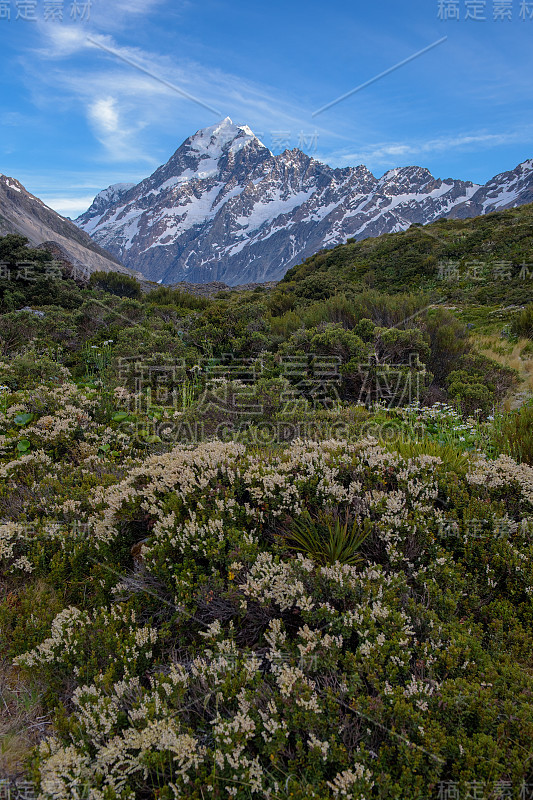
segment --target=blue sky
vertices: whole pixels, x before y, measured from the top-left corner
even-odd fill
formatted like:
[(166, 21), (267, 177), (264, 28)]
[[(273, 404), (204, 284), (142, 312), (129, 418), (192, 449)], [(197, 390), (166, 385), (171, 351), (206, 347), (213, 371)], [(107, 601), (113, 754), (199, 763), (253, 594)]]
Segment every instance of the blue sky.
[[(0, 172), (14, 177), (59, 212), (73, 217), (85, 210), (96, 192), (114, 182), (141, 180), (166, 161), (186, 137), (228, 115), (238, 124), (248, 124), (274, 152), (298, 146), (316, 158), (337, 167), (365, 163), (377, 177), (392, 167), (416, 164), (429, 168), (434, 175), (483, 182), (533, 156), (533, 0), (369, 0), (365, 2), (271, 1), (267, 4), (238, 0), (93, 0), (90, 8), (80, 0), (0, 0), (0, 156)], [(314, 117), (313, 112), (446, 36), (446, 41)], [(109, 50), (149, 71), (155, 78), (122, 61)], [(158, 81), (158, 77), (198, 100), (197, 102)]]

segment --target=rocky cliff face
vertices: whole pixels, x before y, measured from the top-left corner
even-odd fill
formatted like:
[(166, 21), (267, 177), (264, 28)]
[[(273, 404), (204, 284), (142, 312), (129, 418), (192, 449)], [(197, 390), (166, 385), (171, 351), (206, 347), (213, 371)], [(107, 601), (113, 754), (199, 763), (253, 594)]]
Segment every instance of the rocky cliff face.
[(533, 161), (526, 162), (513, 171), (496, 177), (484, 187), (458, 180), (434, 178), (428, 170), (417, 167), (394, 168), (378, 180), (363, 166), (335, 170), (295, 149), (274, 156), (246, 126), (235, 126), (228, 117), (219, 124), (202, 130), (185, 141), (168, 162), (137, 186), (118, 184), (99, 194), (90, 209), (75, 221), (82, 229), (130, 268), (142, 271), (148, 279), (165, 283), (222, 281), (231, 285), (280, 279), (288, 269), (319, 250), (344, 242), (349, 238), (361, 239), (408, 228), (413, 222), (425, 224), (445, 216), (472, 216), (533, 201)]
[(69, 264), (72, 274), (87, 276), (98, 270), (131, 273), (116, 257), (107, 252), (70, 220), (59, 215), (30, 193), (14, 178), (0, 175), (0, 235), (17, 234), (24, 235), (32, 246), (44, 245), (65, 264)]
[(458, 204), (451, 211), (448, 216), (455, 218), (464, 218), (477, 216), (533, 202), (533, 158), (517, 166), (514, 170), (502, 173), (494, 177), (478, 190), (468, 202)]

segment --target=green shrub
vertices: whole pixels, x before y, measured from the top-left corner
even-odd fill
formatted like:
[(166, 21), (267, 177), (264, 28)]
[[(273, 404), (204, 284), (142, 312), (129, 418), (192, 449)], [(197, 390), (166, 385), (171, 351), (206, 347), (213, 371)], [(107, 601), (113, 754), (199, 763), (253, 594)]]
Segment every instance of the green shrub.
[(204, 309), (209, 306), (211, 301), (207, 298), (194, 295), (176, 288), (165, 286), (162, 286), (149, 292), (144, 296), (144, 300), (148, 304), (163, 306), (173, 306), (187, 309), (200, 310)]
[(533, 405), (524, 405), (520, 409), (497, 417), (494, 423), (492, 441), (496, 452), (507, 454), (518, 461), (533, 465)]
[(518, 337), (523, 337), (531, 339), (533, 338), (533, 303), (529, 303), (526, 307), (516, 314), (511, 323), (511, 332)]
[(90, 286), (101, 289), (107, 293), (116, 295), (122, 297), (127, 297), (136, 299), (140, 299), (142, 295), (141, 287), (138, 281), (132, 276), (118, 272), (112, 272), (96, 271), (91, 274), (90, 281)]
[(46, 354), (38, 354), (34, 351), (29, 350), (15, 356), (8, 362), (0, 363), (0, 383), (7, 385), (13, 392), (22, 389), (33, 389), (43, 385), (57, 385), (62, 383), (70, 377), (69, 370)]
[(444, 309), (438, 308), (429, 312), (424, 321), (424, 329), (430, 345), (430, 355), (427, 365), (434, 376), (437, 383), (441, 385), (446, 377), (459, 363), (461, 358), (471, 350), (467, 328), (448, 311)]
[(458, 403), (463, 412), (469, 414), (479, 408), (485, 415), (500, 403), (517, 380), (517, 370), (502, 366), (496, 362), (480, 354), (470, 353), (461, 358), (458, 362), (455, 369), (448, 374), (445, 380), (450, 398)]
[(483, 376), (479, 373), (470, 373), (465, 370), (454, 370), (447, 376), (446, 381), (449, 396), (451, 400), (458, 402), (464, 413), (470, 414), (479, 409), (486, 414), (492, 408), (494, 401), (494, 386), (486, 385), (483, 381)]

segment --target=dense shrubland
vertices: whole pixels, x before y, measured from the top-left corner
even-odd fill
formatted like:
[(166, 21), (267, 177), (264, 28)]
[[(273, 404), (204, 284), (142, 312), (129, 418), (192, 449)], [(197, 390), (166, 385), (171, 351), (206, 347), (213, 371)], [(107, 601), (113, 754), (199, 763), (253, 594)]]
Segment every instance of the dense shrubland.
[(428, 226), (413, 225), (406, 232), (385, 235), (357, 242), (351, 240), (330, 250), (321, 251), (303, 263), (290, 269), (281, 284), (290, 287), (295, 281), (301, 285), (300, 292), (307, 286), (312, 297), (313, 287), (324, 293), (327, 286), (333, 295), (339, 283), (362, 290), (370, 288), (389, 293), (404, 292), (406, 288), (429, 291), (457, 302), (491, 304), (532, 302), (533, 298), (533, 261), (531, 256), (533, 244), (533, 204), (512, 209), (465, 220), (442, 219)]
[[(434, 268), (431, 236), (420, 267), (420, 230), (320, 253), (272, 290), (199, 298), (164, 286), (144, 294), (123, 276), (96, 275), (90, 285), (51, 275), (49, 258), (29, 251), (17, 236), (0, 239), (0, 257), (15, 269), (20, 258), (36, 260), (37, 280), (7, 278), (0, 285), (0, 684), (5, 714), (1, 724), (0, 777), (32, 779), (43, 800), (163, 798), (373, 798), (415, 800), (452, 796), (517, 797), (531, 784), (533, 597), (533, 447), (530, 404), (508, 414), (501, 404), (517, 379), (515, 371), (479, 354), (471, 334), (488, 323), (491, 309), (443, 309), (429, 290)], [(519, 209), (478, 221), (438, 222), (453, 256), (493, 240), (499, 257), (516, 256), (528, 242)], [(528, 308), (505, 319), (505, 336), (529, 336)], [(398, 291), (402, 267), (416, 291)], [(398, 282), (384, 293), (382, 278)], [(521, 231), (518, 244), (505, 231)]]

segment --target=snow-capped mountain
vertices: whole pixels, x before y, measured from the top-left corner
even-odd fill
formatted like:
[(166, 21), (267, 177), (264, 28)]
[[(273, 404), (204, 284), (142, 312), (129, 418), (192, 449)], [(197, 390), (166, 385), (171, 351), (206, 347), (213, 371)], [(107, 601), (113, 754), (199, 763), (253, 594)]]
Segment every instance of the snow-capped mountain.
[(98, 193), (94, 199), (90, 207), (86, 213), (91, 216), (95, 216), (104, 212), (111, 205), (115, 203), (125, 194), (137, 184), (134, 183), (117, 183)]
[(0, 235), (11, 234), (24, 235), (32, 246), (44, 245), (56, 257), (70, 267), (76, 275), (88, 277), (93, 271), (115, 271), (131, 274), (117, 259), (101, 247), (69, 219), (63, 217), (47, 206), (38, 198), (28, 192), (18, 180), (0, 174)]
[(98, 194), (90, 209), (75, 221), (80, 227), (129, 267), (143, 272), (149, 279), (166, 283), (223, 281), (230, 285), (279, 279), (291, 267), (321, 249), (332, 247), (350, 237), (361, 239), (406, 229), (413, 223), (428, 223), (442, 216), (472, 216), (533, 201), (533, 161), (529, 161), (481, 186), (460, 180), (434, 178), (428, 170), (418, 167), (394, 168), (378, 179), (365, 167), (333, 169), (296, 149), (274, 156), (246, 126), (237, 126), (228, 117), (219, 124), (199, 131), (184, 142), (167, 163), (138, 185), (118, 184)]
[(530, 159), (517, 166), (514, 170), (499, 174), (490, 180), (476, 192), (468, 202), (456, 206), (448, 216), (455, 218), (463, 218), (481, 215), (533, 202), (533, 159)]

